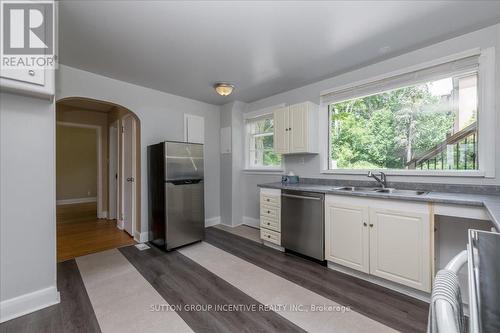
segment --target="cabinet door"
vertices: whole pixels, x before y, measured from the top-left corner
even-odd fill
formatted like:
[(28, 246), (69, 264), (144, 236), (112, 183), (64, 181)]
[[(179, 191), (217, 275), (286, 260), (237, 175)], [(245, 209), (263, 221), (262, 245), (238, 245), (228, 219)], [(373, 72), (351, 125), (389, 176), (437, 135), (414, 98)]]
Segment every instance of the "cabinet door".
[(43, 86), (45, 83), (45, 69), (6, 69), (2, 68), (0, 71), (0, 77), (4, 78), (32, 84), (35, 84)]
[(308, 152), (308, 131), (309, 127), (308, 120), (308, 103), (300, 103), (289, 107), (289, 124), (290, 146), (290, 153)]
[(284, 107), (278, 109), (273, 112), (274, 136), (274, 152), (280, 154), (285, 154), (289, 152), (289, 130), (288, 132), (289, 124), (289, 116), (288, 107)]
[(424, 291), (430, 291), (431, 286), (430, 255), (430, 221), (429, 214), (399, 211), (377, 208), (370, 208), (370, 273), (374, 275)]
[(343, 204), (338, 204), (331, 202), (327, 202), (325, 206), (325, 259), (332, 262), (357, 270), (368, 273), (369, 271), (369, 245), (368, 208), (361, 206), (354, 206)]

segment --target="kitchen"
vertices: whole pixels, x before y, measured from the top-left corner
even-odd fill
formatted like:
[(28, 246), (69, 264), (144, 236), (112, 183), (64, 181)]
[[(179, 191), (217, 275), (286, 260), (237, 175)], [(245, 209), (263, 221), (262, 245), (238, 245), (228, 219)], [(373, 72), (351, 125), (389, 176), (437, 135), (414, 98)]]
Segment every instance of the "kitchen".
[[(495, 332), (500, 329), (498, 264), (500, 221), (500, 118), (498, 114), (500, 102), (500, 3), (492, 1), (458, 2), (330, 1), (309, 2), (56, 1), (53, 12), (54, 33), (56, 68), (24, 68), (1, 72), (0, 265), (0, 330), (8, 332), (58, 331), (65, 332), (251, 332), (424, 332)], [(132, 190), (116, 192), (114, 207), (108, 197), (99, 204), (101, 217), (115, 231), (127, 220), (129, 245), (95, 250), (57, 262), (56, 205), (56, 105), (73, 100), (108, 105), (112, 114), (125, 109), (134, 117), (134, 130), (127, 132), (120, 122), (96, 132), (115, 133), (118, 151), (128, 141), (131, 164), (117, 173), (107, 168), (109, 144), (103, 143), (101, 173)], [(103, 180), (100, 197), (106, 197), (108, 182)], [(37, 29), (32, 33), (48, 43)], [(21, 6), (12, 15), (17, 19)], [(78, 236), (87, 245), (85, 235)]]

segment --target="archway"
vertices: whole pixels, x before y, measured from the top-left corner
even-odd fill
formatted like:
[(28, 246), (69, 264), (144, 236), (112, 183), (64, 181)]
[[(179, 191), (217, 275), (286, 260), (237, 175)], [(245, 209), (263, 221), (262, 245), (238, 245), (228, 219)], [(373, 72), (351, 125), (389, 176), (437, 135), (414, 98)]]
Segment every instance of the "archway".
[(56, 168), (57, 230), (57, 254), (58, 262), (86, 254), (132, 244), (141, 224), (141, 194), (140, 189), (141, 183), (140, 120), (132, 111), (122, 106), (110, 102), (81, 97), (69, 97), (56, 101)]

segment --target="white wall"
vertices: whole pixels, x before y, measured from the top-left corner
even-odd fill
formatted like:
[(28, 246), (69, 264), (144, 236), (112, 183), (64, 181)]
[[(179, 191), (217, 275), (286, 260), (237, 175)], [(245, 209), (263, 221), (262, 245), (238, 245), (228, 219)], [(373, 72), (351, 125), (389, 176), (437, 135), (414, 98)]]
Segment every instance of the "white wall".
[(221, 154), (221, 223), (231, 226), (236, 226), (243, 223), (242, 212), (244, 191), (240, 175), (241, 170), (244, 166), (244, 148), (243, 144), (244, 138), (244, 126), (243, 113), (246, 108), (246, 104), (242, 102), (231, 102), (221, 106), (221, 128), (227, 127), (231, 127), (231, 153)]
[(219, 107), (217, 106), (181, 97), (120, 81), (70, 67), (61, 65), (56, 75), (57, 85), (57, 100), (68, 97), (85, 97), (115, 103), (127, 108), (136, 114), (140, 120), (141, 132), (141, 206), (141, 233), (146, 233), (148, 228), (147, 157), (147, 146), (156, 143), (167, 140), (184, 141), (184, 114), (192, 114), (201, 116), (205, 118), (205, 214), (207, 219), (220, 217), (220, 175), (219, 138), (220, 120)]
[[(56, 284), (55, 151), (55, 107), (54, 102), (2, 92), (0, 100), (0, 246), (0, 308), (2, 321), (53, 304), (59, 300)], [(219, 107), (134, 85), (61, 65), (57, 75), (57, 98), (74, 97), (84, 97), (116, 103), (134, 112), (140, 120), (141, 132), (142, 222), (140, 231), (146, 236), (148, 227), (147, 190), (147, 145), (166, 140), (183, 140), (184, 113), (205, 117), (205, 164), (206, 218), (220, 218), (220, 183), (219, 130), (220, 126)]]
[[(500, 25), (495, 25), (484, 29), (458, 37), (424, 48), (375, 64), (334, 77), (275, 95), (248, 104), (245, 112), (252, 112), (283, 103), (288, 105), (305, 101), (311, 101), (320, 104), (320, 92), (373, 77), (452, 54), (475, 48), (482, 48), (495, 47), (496, 51), (495, 65), (496, 69), (496, 128), (500, 128), (500, 90)], [(288, 156), (284, 158), (284, 164), (286, 171), (293, 171), (301, 177), (316, 178), (329, 178), (366, 180), (366, 176), (356, 175), (333, 175), (320, 173), (321, 164), (319, 155), (310, 155), (306, 156)], [(409, 176), (391, 176), (391, 181), (451, 183), (500, 185), (500, 153), (496, 153), (496, 178), (427, 177)], [(258, 218), (258, 199), (255, 188), (256, 184), (272, 181), (278, 181), (278, 177), (267, 175), (244, 174), (243, 179), (246, 188), (244, 216)], [(500, 150), (500, 132), (496, 132), (496, 151)]]
[(52, 304), (59, 300), (56, 285), (55, 175), (55, 112), (53, 103), (45, 100), (6, 93), (0, 93), (0, 253), (0, 299), (1, 321), (5, 320), (14, 315)]
[[(231, 152), (222, 154), (220, 156), (220, 190), (221, 200), (220, 204), (221, 218), (221, 223), (227, 225), (232, 225), (232, 208), (233, 204), (232, 191), (232, 146), (231, 148)], [(220, 128), (232, 127), (232, 111), (233, 103), (228, 103), (220, 107)], [(232, 134), (231, 139), (232, 141)]]

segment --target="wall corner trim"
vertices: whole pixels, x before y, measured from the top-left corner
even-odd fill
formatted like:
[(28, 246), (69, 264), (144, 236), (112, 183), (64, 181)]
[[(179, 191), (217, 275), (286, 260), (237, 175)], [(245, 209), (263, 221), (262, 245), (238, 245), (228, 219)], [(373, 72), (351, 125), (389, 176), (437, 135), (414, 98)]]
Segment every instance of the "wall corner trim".
[(97, 202), (97, 197), (85, 197), (83, 198), (79, 198), (65, 199), (57, 200), (56, 203), (58, 205), (66, 205), (73, 204), (86, 203)]
[(98, 218), (101, 219), (107, 219), (108, 215), (108, 212), (106, 211), (102, 211), (98, 213)]
[(134, 240), (139, 243), (144, 243), (148, 241), (148, 232), (141, 232), (135, 231), (134, 234)]
[(213, 217), (211, 218), (205, 219), (205, 227), (210, 227), (216, 225), (221, 224), (221, 217), (219, 216), (215, 217)]
[(246, 216), (243, 216), (242, 219), (242, 224), (253, 227), (260, 228), (260, 219), (258, 219)]
[(0, 323), (25, 315), (58, 303), (60, 302), (60, 294), (55, 285), (47, 288), (42, 289), (0, 302)]
[[(124, 221), (122, 220), (117, 220), (116, 225), (118, 229), (123, 230), (124, 230)], [(137, 231), (136, 234), (138, 234)]]

